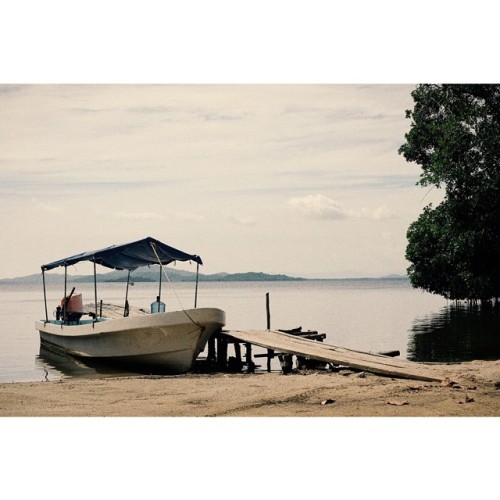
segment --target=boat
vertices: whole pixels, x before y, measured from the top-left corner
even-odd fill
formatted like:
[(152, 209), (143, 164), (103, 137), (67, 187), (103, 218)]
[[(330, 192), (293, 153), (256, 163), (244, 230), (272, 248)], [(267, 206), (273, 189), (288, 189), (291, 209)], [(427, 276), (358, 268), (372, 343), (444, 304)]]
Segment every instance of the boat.
[[(35, 322), (35, 328), (39, 331), (41, 346), (55, 352), (61, 352), (79, 358), (137, 368), (148, 373), (180, 374), (189, 371), (198, 355), (203, 351), (209, 338), (225, 325), (225, 312), (217, 308), (197, 308), (199, 266), (203, 264), (201, 258), (176, 249), (153, 238), (148, 237), (131, 243), (115, 245), (99, 250), (85, 252), (55, 261), (41, 266), (45, 309), (45, 318)], [(161, 300), (161, 288), (163, 267), (174, 261), (191, 261), (197, 264), (195, 297), (194, 308), (174, 311), (165, 311), (165, 305)], [(151, 311), (141, 315), (129, 315), (128, 290), (130, 283), (130, 273), (139, 267), (160, 264), (159, 292), (151, 306)], [(125, 298), (122, 317), (103, 314), (103, 301), (98, 302), (96, 265), (116, 270), (128, 270)], [(81, 294), (75, 294), (75, 288), (68, 294), (68, 266), (83, 261), (91, 261), (94, 266), (94, 302), (91, 307), (84, 306)], [(55, 318), (49, 318), (47, 300), (45, 272), (64, 266), (64, 295), (54, 314)]]

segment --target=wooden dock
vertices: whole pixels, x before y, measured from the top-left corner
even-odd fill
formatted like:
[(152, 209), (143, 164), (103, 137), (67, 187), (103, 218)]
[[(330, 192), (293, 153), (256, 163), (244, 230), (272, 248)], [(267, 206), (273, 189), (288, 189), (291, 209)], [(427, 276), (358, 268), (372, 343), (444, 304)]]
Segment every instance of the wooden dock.
[(445, 377), (440, 375), (436, 366), (399, 359), (393, 357), (357, 351), (335, 346), (329, 344), (274, 330), (222, 330), (222, 334), (243, 342), (271, 350), (316, 360), (321, 362), (347, 366), (351, 368), (386, 376), (427, 381), (442, 381)]
[[(283, 353), (330, 364), (346, 366), (356, 370), (387, 376), (425, 381), (442, 381), (445, 377), (440, 374), (437, 366), (423, 363), (417, 363), (380, 354), (361, 352), (324, 343), (325, 334), (318, 334), (318, 332), (302, 332), (301, 329), (287, 331), (273, 330), (232, 330), (222, 330), (208, 341), (208, 353), (207, 360), (210, 365), (221, 371), (226, 371), (232, 368), (227, 364), (228, 344), (233, 344), (237, 356), (230, 361), (236, 361), (235, 371), (241, 371), (242, 364), (246, 364), (248, 373), (254, 371), (255, 365), (252, 359), (252, 346), (258, 346), (267, 349), (267, 354), (257, 354), (253, 357), (267, 357), (267, 368), (270, 372), (271, 360), (275, 355)], [(105, 303), (100, 306), (105, 316), (112, 318), (123, 317), (123, 307)], [(148, 310), (130, 307), (130, 316), (149, 314)], [(242, 360), (240, 343), (244, 343), (246, 347), (245, 363)], [(95, 307), (89, 303), (86, 307), (90, 310)]]

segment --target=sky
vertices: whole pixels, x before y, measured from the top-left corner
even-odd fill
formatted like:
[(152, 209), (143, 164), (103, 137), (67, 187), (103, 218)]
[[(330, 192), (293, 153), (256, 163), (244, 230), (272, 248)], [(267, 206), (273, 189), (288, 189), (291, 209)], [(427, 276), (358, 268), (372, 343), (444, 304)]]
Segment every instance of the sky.
[(38, 273), (42, 264), (77, 253), (152, 236), (172, 246), (202, 256), (204, 273), (252, 271), (315, 278), (372, 277), (405, 273), (406, 230), (426, 205), (441, 194), (415, 186), (421, 172), (417, 165), (408, 163), (397, 152), (410, 125), (404, 111), (413, 107), (412, 84), (9, 84), (0, 86), (0, 218), (4, 243), (0, 249), (0, 278)]
[[(442, 192), (415, 186), (421, 170), (396, 153), (411, 125), (404, 112), (413, 107), (411, 92), (419, 82), (497, 82), (497, 75), (491, 75), (496, 33), (495, 16), (484, 16), (486, 1), (480, 0), (475, 11), (456, 4), (451, 15), (447, 5), (424, 0), (410, 11), (391, 1), (333, 4), (320, 0), (282, 3), (256, 0), (244, 8), (228, 0), (177, 2), (142, 1), (102, 2), (89, 0), (78, 7), (61, 0), (21, 0), (2, 7), (0, 90), (0, 279), (38, 273), (42, 264), (74, 254), (151, 236), (203, 259), (202, 272), (262, 272), (312, 278), (371, 277), (406, 273), (406, 231), (428, 203), (441, 201)], [(439, 30), (427, 30), (429, 10)], [(481, 39), (481, 51), (472, 41)]]

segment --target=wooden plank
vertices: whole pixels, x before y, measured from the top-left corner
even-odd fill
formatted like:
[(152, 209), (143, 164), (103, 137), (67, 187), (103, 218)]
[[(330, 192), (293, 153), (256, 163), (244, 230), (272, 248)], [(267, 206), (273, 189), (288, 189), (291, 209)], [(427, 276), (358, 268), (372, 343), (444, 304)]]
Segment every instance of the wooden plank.
[(413, 362), (377, 354), (362, 352), (348, 349), (321, 342), (306, 339), (298, 336), (271, 330), (228, 330), (221, 332), (241, 340), (265, 348), (314, 359), (325, 362), (348, 366), (352, 368), (387, 376), (427, 381), (441, 381), (444, 377), (440, 375), (436, 366)]

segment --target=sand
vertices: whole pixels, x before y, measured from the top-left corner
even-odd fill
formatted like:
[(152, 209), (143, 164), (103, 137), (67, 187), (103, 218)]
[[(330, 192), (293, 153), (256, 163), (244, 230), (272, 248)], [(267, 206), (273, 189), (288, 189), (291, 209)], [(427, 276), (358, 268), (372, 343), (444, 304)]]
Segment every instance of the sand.
[(346, 371), (335, 373), (324, 371), (303, 371), (286, 375), (278, 372), (255, 374), (191, 374), (165, 377), (145, 376), (114, 378), (49, 380), (37, 382), (0, 384), (0, 416), (17, 417), (291, 417), (453, 417), (500, 417), (500, 361), (476, 361), (441, 366), (445, 382), (426, 382), (377, 376), (371, 373)]

